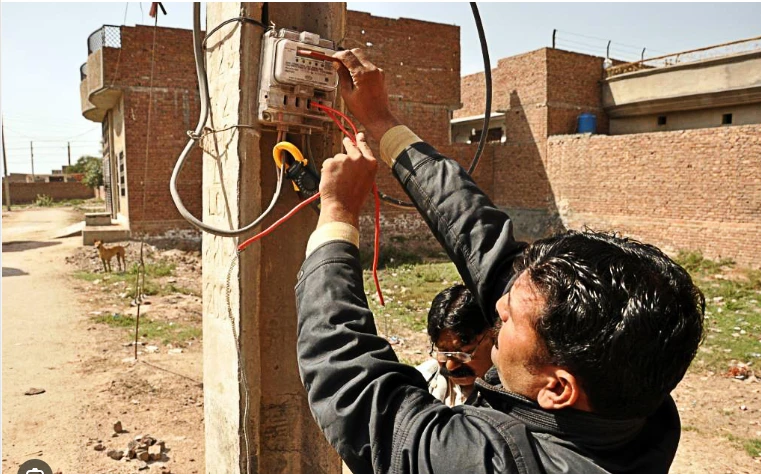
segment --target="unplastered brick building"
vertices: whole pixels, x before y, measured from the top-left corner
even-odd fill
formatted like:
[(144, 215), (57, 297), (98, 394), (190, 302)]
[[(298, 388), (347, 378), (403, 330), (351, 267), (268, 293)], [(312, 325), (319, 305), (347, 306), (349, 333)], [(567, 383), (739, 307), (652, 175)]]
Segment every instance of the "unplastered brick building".
[[(143, 26), (104, 26), (88, 37), (88, 61), (81, 66), (80, 94), (83, 114), (85, 118), (102, 124), (105, 187), (107, 209), (114, 221), (135, 234), (163, 235), (170, 231), (191, 228), (175, 209), (169, 190), (169, 179), (178, 156), (188, 140), (187, 131), (194, 128), (198, 119), (200, 106), (192, 44), (192, 31), (183, 29)], [(201, 150), (197, 148), (191, 152), (179, 181), (178, 190), (187, 208), (197, 216), (201, 211)]]
[[(730, 258), (744, 265), (761, 266), (761, 167), (761, 50), (757, 43), (736, 42), (745, 49), (729, 54), (721, 45), (714, 51), (684, 52), (641, 62), (604, 67), (604, 58), (547, 48), (500, 60), (493, 71), (493, 111), (486, 157), (490, 162), (490, 176), (480, 177), (496, 204), (506, 209), (515, 220), (517, 236), (530, 240), (561, 230), (588, 228), (618, 232), (661, 246), (668, 251), (699, 250), (711, 258)], [(472, 143), (480, 136), (484, 98), (483, 72), (462, 77), (462, 109), (456, 111), (452, 123), (452, 140)], [(595, 133), (578, 133), (581, 115), (597, 119)]]

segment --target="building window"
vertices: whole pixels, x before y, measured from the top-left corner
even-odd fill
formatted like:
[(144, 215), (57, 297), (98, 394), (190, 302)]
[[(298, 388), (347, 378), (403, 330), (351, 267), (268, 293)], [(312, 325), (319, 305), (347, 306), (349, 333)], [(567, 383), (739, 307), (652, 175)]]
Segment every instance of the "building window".
[(723, 114), (722, 117), (722, 125), (727, 125), (732, 124), (732, 120), (733, 118), (731, 113), (727, 114)]
[(662, 115), (657, 117), (657, 125), (659, 126), (663, 126), (667, 124), (667, 117), (664, 115)]
[[(504, 130), (500, 127), (498, 128), (489, 128), (487, 135), (487, 143), (502, 143), (506, 141), (506, 138), (504, 134)], [(473, 129), (468, 143), (477, 143), (480, 141), (482, 130)]]

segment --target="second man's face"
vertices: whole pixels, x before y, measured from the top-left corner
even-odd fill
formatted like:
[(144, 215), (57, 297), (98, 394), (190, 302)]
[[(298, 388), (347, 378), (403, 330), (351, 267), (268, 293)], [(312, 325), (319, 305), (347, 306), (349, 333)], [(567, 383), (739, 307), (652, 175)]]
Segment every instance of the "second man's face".
[(464, 352), (472, 355), (472, 359), (465, 363), (449, 358), (444, 362), (439, 362), (441, 374), (447, 377), (458, 385), (467, 386), (473, 385), (477, 377), (483, 377), (492, 365), (490, 351), (493, 344), (493, 340), (489, 329), (478, 335), (464, 346), (455, 333), (445, 328), (440, 334), (439, 338), (435, 345), (437, 350), (443, 352)]

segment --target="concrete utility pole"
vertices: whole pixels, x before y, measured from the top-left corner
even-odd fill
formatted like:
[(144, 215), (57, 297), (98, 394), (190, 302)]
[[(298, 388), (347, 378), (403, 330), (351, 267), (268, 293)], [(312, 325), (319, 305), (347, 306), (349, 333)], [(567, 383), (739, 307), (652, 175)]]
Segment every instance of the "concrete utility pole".
[[(298, 373), (296, 354), (296, 315), (294, 289), (297, 273), (302, 262), (308, 237), (316, 226), (317, 214), (306, 208), (268, 237), (248, 248), (231, 274), (229, 294), (226, 283), (231, 261), (235, 257), (237, 240), (203, 234), (204, 373), (206, 474), (246, 473), (246, 453), (250, 453), (248, 473), (341, 473), (340, 460), (313, 420)], [(207, 126), (220, 130), (237, 124), (250, 126), (207, 135), (202, 144), (206, 154), (203, 173), (203, 220), (211, 225), (237, 229), (252, 221), (267, 207), (275, 188), (276, 175), (272, 155), (276, 133), (258, 129), (256, 107), (262, 28), (248, 23), (232, 22), (208, 39), (206, 57), (209, 78), (210, 116)], [(337, 41), (344, 37), (346, 9), (344, 3), (305, 3), (268, 3), (268, 20), (282, 27), (306, 30)], [(206, 32), (232, 17), (262, 18), (262, 3), (208, 3)], [(324, 138), (320, 133), (312, 137), (315, 157), (325, 158), (340, 151), (340, 137), (337, 133)], [(297, 204), (298, 200), (291, 186), (284, 186), (280, 201), (260, 229), (266, 227)], [(241, 361), (237, 354), (227, 307), (227, 299), (232, 309), (232, 323), (240, 334)], [(246, 389), (238, 384), (239, 363), (243, 365), (248, 391), (248, 418), (245, 417)]]
[(33, 150), (33, 143), (34, 142), (30, 141), (30, 151), (31, 167), (31, 171), (33, 179), (33, 182), (36, 182), (36, 179), (34, 169)]
[(71, 153), (70, 142), (67, 142), (68, 160), (68, 166), (71, 166)]
[(6, 151), (5, 144), (4, 121), (3, 119), (2, 126), (2, 144), (3, 160), (4, 178), (5, 176), (4, 185), (4, 191), (7, 211), (11, 212), (11, 201), (9, 184), (8, 171)]

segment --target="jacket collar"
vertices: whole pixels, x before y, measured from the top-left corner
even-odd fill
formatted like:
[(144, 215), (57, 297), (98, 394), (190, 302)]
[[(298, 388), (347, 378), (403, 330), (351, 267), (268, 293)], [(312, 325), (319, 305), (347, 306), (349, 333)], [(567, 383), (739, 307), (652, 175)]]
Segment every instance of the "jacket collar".
[(628, 443), (639, 434), (646, 423), (647, 418), (613, 419), (573, 409), (553, 410), (545, 410), (535, 402), (521, 395), (505, 390), (499, 385), (493, 385), (482, 379), (477, 379), (476, 384), (477, 397), (472, 401), (474, 405), (486, 405), (509, 415), (522, 422), (533, 432), (546, 433), (591, 447), (611, 449)]

